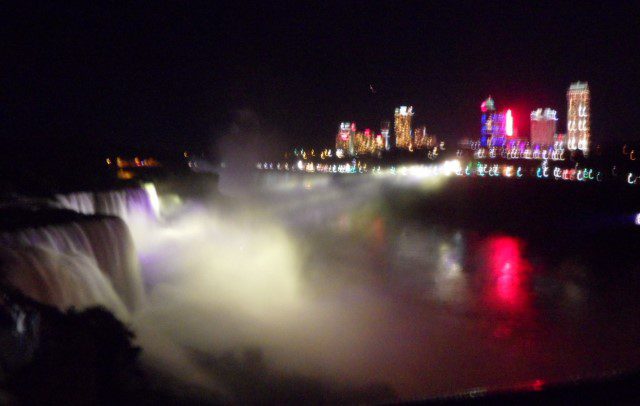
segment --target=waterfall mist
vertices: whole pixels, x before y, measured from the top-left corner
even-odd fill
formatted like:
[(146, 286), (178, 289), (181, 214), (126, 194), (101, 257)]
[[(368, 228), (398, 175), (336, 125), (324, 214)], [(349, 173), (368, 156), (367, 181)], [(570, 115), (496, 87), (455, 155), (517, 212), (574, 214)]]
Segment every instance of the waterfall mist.
[[(371, 367), (373, 341), (381, 339), (380, 334), (372, 334), (380, 323), (375, 314), (383, 311), (373, 295), (365, 291), (334, 291), (332, 297), (316, 295), (303, 276), (304, 263), (309, 246), (302, 245), (277, 217), (277, 213), (265, 213), (265, 209), (248, 208), (231, 215), (216, 214), (198, 205), (186, 205), (167, 223), (131, 228), (142, 263), (143, 278), (149, 287), (147, 306), (136, 315), (133, 325), (147, 361), (153, 367), (169, 372), (188, 367), (193, 373), (179, 373), (179, 379), (193, 379), (191, 383), (207, 387), (219, 394), (231, 392), (216, 377), (220, 371), (203, 366), (202, 359), (233, 354), (239, 357), (247, 350), (257, 350), (263, 355), (266, 366), (276, 373), (299, 375), (315, 379), (332, 388), (360, 387), (380, 382), (385, 374)], [(302, 220), (302, 212), (298, 212), (290, 221)]]
[(255, 164), (267, 158), (281, 155), (281, 151), (285, 151), (289, 148), (283, 142), (277, 131), (265, 128), (258, 113), (249, 108), (236, 110), (233, 114), (230, 125), (218, 137), (213, 149), (221, 165), (219, 172), (220, 177), (219, 186), (220, 191), (226, 195), (245, 195), (255, 183)]

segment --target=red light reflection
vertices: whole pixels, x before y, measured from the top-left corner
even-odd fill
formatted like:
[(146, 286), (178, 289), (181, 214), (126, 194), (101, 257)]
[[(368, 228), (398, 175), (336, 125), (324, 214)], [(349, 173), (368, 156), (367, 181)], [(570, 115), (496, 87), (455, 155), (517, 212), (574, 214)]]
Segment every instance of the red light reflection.
[(486, 256), (485, 263), (488, 269), (489, 275), (488, 285), (486, 290), (488, 302), (493, 306), (501, 310), (515, 311), (520, 312), (528, 309), (530, 302), (528, 282), (530, 277), (531, 265), (523, 256), (523, 242), (519, 239), (507, 236), (492, 237), (486, 241)]
[(532, 382), (531, 387), (534, 391), (540, 391), (544, 388), (545, 384), (544, 380), (540, 379), (537, 379)]

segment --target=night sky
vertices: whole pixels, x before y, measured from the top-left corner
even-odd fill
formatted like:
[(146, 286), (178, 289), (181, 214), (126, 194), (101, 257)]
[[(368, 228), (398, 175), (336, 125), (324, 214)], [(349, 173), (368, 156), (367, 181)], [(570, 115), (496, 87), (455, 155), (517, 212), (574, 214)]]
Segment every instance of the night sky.
[(518, 128), (528, 135), (530, 110), (548, 106), (558, 109), (560, 130), (566, 128), (566, 90), (572, 81), (588, 81), (592, 94), (593, 137), (596, 141), (638, 139), (640, 88), (638, 84), (639, 3), (568, 6), (556, 2), (542, 3), (424, 2), (321, 2), (317, 5), (301, 5), (306, 2), (244, 4), (240, 2), (140, 2), (127, 6), (100, 2), (4, 5), (1, 126), (4, 144), (13, 148), (64, 145), (98, 153), (125, 152), (138, 150), (166, 152), (209, 148), (232, 127), (233, 122), (249, 114), (267, 144), (317, 146), (331, 146), (340, 121), (356, 121), (360, 127), (377, 128), (381, 119), (391, 120), (395, 105), (413, 104), (416, 124), (425, 124), (430, 132), (453, 141), (479, 132), (479, 103), (490, 94), (499, 108), (513, 107)]

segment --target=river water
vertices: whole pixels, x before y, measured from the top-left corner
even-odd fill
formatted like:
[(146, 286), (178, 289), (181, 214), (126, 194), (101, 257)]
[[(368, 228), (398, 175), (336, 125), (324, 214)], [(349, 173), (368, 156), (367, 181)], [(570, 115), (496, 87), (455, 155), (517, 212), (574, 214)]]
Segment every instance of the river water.
[[(267, 211), (286, 225), (303, 257), (302, 276), (306, 294), (316, 298), (352, 326), (334, 333), (344, 338), (333, 342), (332, 356), (341, 357), (345, 376), (353, 373), (388, 383), (405, 399), (426, 398), (481, 388), (498, 389), (519, 386), (538, 388), (546, 384), (631, 370), (640, 366), (638, 286), (638, 230), (625, 221), (628, 202), (611, 210), (586, 209), (580, 204), (576, 212), (567, 207), (584, 192), (569, 190), (549, 196), (540, 191), (516, 193), (492, 186), (481, 188), (472, 195), (450, 193), (446, 200), (423, 204), (433, 195), (444, 194), (454, 181), (394, 185), (362, 180), (341, 182), (311, 176), (263, 180), (262, 199)], [(488, 204), (461, 203), (465, 199), (488, 199)], [(548, 209), (557, 204), (567, 209), (553, 212)], [(519, 205), (517, 212), (507, 209), (512, 205)], [(469, 185), (452, 186), (469, 190)]]

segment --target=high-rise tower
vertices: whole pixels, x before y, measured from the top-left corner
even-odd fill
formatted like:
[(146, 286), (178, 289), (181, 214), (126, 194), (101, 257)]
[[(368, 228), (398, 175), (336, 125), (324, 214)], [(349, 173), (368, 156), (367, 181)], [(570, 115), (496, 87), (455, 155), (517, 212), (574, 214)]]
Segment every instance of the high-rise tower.
[(482, 146), (503, 146), (505, 139), (505, 114), (497, 113), (493, 99), (489, 96), (486, 100), (481, 103), (481, 137), (480, 141)]
[(384, 143), (384, 149), (388, 151), (391, 147), (390, 137), (389, 133), (390, 123), (389, 121), (382, 121), (381, 124), (380, 128)]
[(354, 143), (355, 123), (347, 122), (342, 122), (340, 125), (338, 134), (336, 138), (336, 154), (339, 150), (341, 155), (349, 155), (353, 156), (355, 152)]
[(402, 106), (395, 109), (394, 124), (394, 131), (396, 139), (396, 148), (410, 149), (412, 141), (411, 136), (411, 122), (413, 114), (413, 107)]
[(590, 146), (590, 92), (588, 88), (588, 83), (575, 82), (571, 84), (567, 92), (567, 101), (568, 105), (566, 145), (569, 150), (582, 150), (587, 156)]

